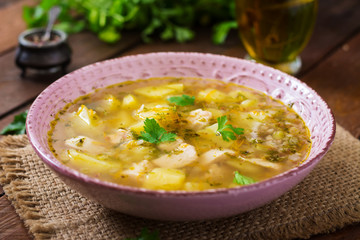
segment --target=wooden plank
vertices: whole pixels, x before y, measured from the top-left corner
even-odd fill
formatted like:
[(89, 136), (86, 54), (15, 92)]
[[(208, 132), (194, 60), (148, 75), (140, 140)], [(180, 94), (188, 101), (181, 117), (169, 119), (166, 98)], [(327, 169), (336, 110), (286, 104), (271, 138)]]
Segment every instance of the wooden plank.
[(317, 62), (325, 57), (354, 34), (360, 26), (360, 1), (356, 0), (345, 1), (331, 0), (320, 0), (317, 18), (313, 34), (308, 44), (301, 55), (303, 63), (302, 73), (309, 71)]
[(344, 45), (331, 56), (320, 64), (315, 69), (304, 76), (301, 79), (317, 91), (327, 102), (334, 113), (337, 122), (352, 133), (355, 137), (360, 138), (360, 132), (360, 76), (360, 32), (353, 39)]
[(27, 230), (24, 226), (20, 218), (16, 213), (14, 208), (13, 208), (10, 203), (5, 194), (5, 196), (1, 197), (0, 200), (0, 239), (32, 239), (29, 235)]
[(0, 42), (0, 53), (6, 50), (8, 50), (17, 46), (18, 40), (18, 35), (26, 29), (26, 25), (22, 17), (22, 8), (26, 5), (34, 5), (35, 0), (22, 0), (11, 4), (7, 4), (0, 9), (0, 31), (1, 35)]
[[(49, 76), (36, 74), (31, 75), (24, 79), (20, 78), (20, 69), (14, 67), (15, 51), (12, 51), (0, 57), (0, 65), (2, 68), (2, 73), (0, 79), (0, 96), (2, 96), (2, 101), (0, 101), (0, 116), (4, 114), (8, 111), (34, 98), (54, 80), (60, 76), (57, 74)], [(137, 34), (131, 33), (126, 34), (123, 39), (119, 43), (111, 45), (99, 41), (95, 35), (89, 32), (83, 32), (69, 37), (69, 42), (73, 51), (72, 62), (67, 70), (72, 71), (85, 65), (113, 57), (116, 53), (124, 51), (126, 49), (132, 48), (132, 46), (137, 44), (141, 41)]]

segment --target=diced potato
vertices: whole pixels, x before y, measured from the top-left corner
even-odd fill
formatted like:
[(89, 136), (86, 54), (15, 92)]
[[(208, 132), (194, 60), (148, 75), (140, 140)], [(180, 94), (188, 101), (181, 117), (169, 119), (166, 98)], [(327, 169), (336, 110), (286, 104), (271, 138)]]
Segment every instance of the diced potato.
[(110, 118), (106, 118), (108, 119), (104, 120), (104, 124), (105, 124), (110, 128), (124, 128), (128, 127), (133, 124), (134, 124), (135, 121), (131, 114), (128, 111), (124, 110), (119, 110)]
[(138, 107), (139, 105), (139, 103), (135, 96), (131, 94), (126, 95), (123, 99), (122, 103), (122, 107), (126, 109), (134, 109)]
[(142, 121), (138, 122), (133, 125), (129, 126), (129, 129), (135, 133), (139, 135), (142, 132), (140, 131), (144, 131), (144, 123), (145, 122)]
[(253, 99), (249, 99), (242, 101), (240, 105), (241, 106), (245, 108), (248, 108), (255, 107), (257, 103), (257, 100)]
[(229, 142), (223, 140), (221, 136), (217, 133), (218, 125), (217, 123), (214, 124), (209, 126), (196, 132), (205, 139), (210, 141), (211, 143), (215, 144), (215, 146), (223, 148), (230, 148), (230, 147), (233, 143), (233, 141), (229, 141)]
[(163, 87), (165, 87), (173, 89), (179, 92), (183, 92), (184, 88), (184, 85), (181, 83), (176, 83), (172, 84), (168, 84)]
[(185, 179), (185, 174), (183, 171), (175, 169), (163, 168), (155, 168), (149, 173), (147, 175), (144, 181), (143, 186), (144, 188), (158, 190), (156, 189), (169, 190), (175, 190), (179, 189), (183, 186)]
[(203, 91), (201, 91), (199, 92), (197, 98), (199, 100), (209, 102), (219, 102), (217, 103), (223, 102), (228, 98), (226, 94), (218, 90), (214, 89), (207, 89)]
[(73, 149), (71, 149), (67, 151), (70, 160), (68, 164), (69, 164), (79, 169), (83, 172), (90, 173), (99, 173), (103, 172), (105, 173), (109, 171), (120, 170), (122, 165), (118, 162), (113, 162), (100, 160), (95, 157), (92, 156), (78, 151)]
[(125, 151), (120, 152), (118, 156), (122, 161), (128, 161), (126, 162), (132, 161), (137, 162), (145, 159), (149, 159), (153, 158), (153, 156), (155, 149), (154, 147), (143, 145), (141, 144), (145, 141), (141, 140), (131, 140), (129, 141), (124, 143), (119, 146), (119, 150), (120, 149)]
[(168, 154), (166, 154), (152, 161), (155, 164), (161, 167), (166, 168), (180, 168), (188, 165), (196, 160), (198, 156), (194, 146), (191, 145), (186, 143), (182, 143), (173, 151)]
[(231, 97), (239, 100), (254, 99), (257, 97), (253, 94), (249, 92), (240, 90), (234, 90), (236, 91), (232, 91), (229, 93), (229, 97), (230, 95)]
[(285, 133), (283, 131), (279, 130), (280, 131), (275, 131), (272, 135), (274, 139), (283, 139), (285, 137)]
[(145, 87), (137, 89), (136, 89), (133, 91), (137, 94), (151, 98), (162, 98), (168, 95), (182, 92), (184, 87), (183, 84), (166, 84), (168, 85), (154, 86)]
[(204, 108), (205, 111), (207, 111), (211, 112), (214, 119), (218, 119), (216, 118), (223, 116), (225, 112), (225, 111), (219, 109), (213, 108)]
[(203, 190), (208, 189), (210, 188), (209, 184), (204, 182), (186, 182), (184, 185), (184, 189), (187, 191), (199, 191)]
[(88, 125), (94, 125), (94, 123), (98, 118), (96, 114), (92, 109), (88, 109), (85, 105), (81, 105), (75, 115), (77, 116)]

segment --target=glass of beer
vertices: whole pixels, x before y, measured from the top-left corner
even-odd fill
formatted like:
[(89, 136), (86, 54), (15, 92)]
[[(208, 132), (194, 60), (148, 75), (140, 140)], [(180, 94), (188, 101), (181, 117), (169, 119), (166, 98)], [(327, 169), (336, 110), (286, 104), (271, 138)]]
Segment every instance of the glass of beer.
[(240, 38), (248, 54), (246, 58), (268, 65), (290, 74), (295, 75), (301, 69), (301, 60), (299, 55), (309, 41), (314, 25), (317, 13), (318, 4), (317, 0), (236, 0), (236, 16), (238, 24)]

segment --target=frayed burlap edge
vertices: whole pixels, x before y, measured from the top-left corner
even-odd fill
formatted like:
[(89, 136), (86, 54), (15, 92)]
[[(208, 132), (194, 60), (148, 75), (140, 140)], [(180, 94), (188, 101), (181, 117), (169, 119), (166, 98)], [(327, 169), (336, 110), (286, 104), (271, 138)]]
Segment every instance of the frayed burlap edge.
[(36, 239), (49, 239), (51, 236), (53, 231), (53, 227), (45, 222), (45, 217), (40, 214), (38, 202), (34, 200), (35, 198), (29, 186), (28, 177), (24, 168), (22, 168), (22, 162), (18, 157), (21, 151), (31, 147), (26, 135), (20, 135), (18, 136), (6, 136), (1, 139), (0, 144), (0, 158), (2, 163), (0, 166), (0, 183), (3, 187), (3, 189), (11, 203), (14, 207), (16, 212), (23, 221), (25, 226), (31, 234), (33, 234)]

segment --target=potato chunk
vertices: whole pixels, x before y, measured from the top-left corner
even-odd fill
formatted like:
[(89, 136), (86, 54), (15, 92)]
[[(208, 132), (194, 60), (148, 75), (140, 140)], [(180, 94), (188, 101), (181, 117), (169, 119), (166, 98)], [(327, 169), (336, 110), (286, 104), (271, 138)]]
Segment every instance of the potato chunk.
[(179, 189), (183, 186), (185, 179), (185, 174), (183, 171), (175, 169), (163, 168), (155, 168), (149, 173), (147, 175), (144, 181), (143, 187), (146, 188), (150, 189), (175, 190)]
[(169, 84), (158, 86), (153, 86), (145, 87), (137, 89), (134, 90), (135, 93), (146, 97), (153, 98), (162, 98), (169, 95), (169, 94), (180, 93), (182, 92), (184, 87), (183, 84), (179, 84)]
[(194, 146), (191, 145), (186, 143), (182, 143), (173, 151), (168, 154), (166, 154), (152, 161), (155, 164), (163, 168), (180, 168), (185, 166), (188, 165), (196, 160), (198, 156)]
[(100, 160), (97, 158), (87, 154), (78, 151), (73, 149), (71, 149), (67, 151), (68, 156), (70, 159), (69, 164), (76, 167), (76, 168), (81, 169), (81, 171), (88, 173), (107, 173), (105, 172), (120, 170), (122, 165), (118, 162), (112, 162), (108, 161)]

